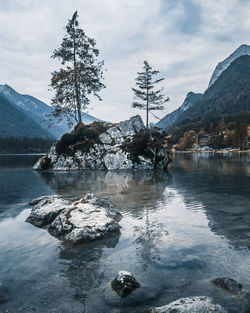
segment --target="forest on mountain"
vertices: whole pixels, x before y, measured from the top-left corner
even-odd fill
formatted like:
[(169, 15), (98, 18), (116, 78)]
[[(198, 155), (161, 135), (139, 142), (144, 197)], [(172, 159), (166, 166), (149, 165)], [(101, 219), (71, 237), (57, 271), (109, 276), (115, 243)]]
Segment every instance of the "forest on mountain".
[(250, 56), (243, 56), (236, 59), (221, 75), (209, 89), (204, 94), (200, 100), (193, 106), (184, 112), (175, 124), (168, 128), (167, 131), (172, 135), (173, 143), (178, 143), (185, 133), (192, 131), (196, 133), (203, 131), (210, 134), (219, 135), (222, 129), (235, 130), (240, 113), (246, 112), (244, 119), (246, 124), (250, 124)]
[(24, 137), (20, 138), (10, 137), (0, 137), (0, 153), (43, 153), (49, 150), (49, 149), (54, 142), (54, 140), (45, 138), (32, 138)]

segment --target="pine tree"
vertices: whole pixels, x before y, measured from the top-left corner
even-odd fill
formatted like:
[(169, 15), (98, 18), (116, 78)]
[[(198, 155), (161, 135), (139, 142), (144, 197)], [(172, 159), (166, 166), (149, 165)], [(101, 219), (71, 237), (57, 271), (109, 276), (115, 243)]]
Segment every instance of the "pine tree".
[(96, 47), (95, 39), (88, 37), (83, 30), (79, 28), (78, 20), (77, 19), (78, 15), (76, 10), (73, 16), (68, 22), (66, 29), (66, 34), (59, 49), (54, 50), (52, 58), (57, 58), (61, 61), (61, 65), (66, 65), (58, 71), (53, 71), (50, 86), (56, 92), (52, 102), (54, 109), (52, 113), (53, 117), (58, 117), (59, 122), (63, 119), (64, 115), (67, 118), (68, 124), (72, 126), (72, 116), (76, 121), (78, 123), (82, 123), (82, 111), (87, 108), (90, 103), (90, 96), (91, 94), (102, 100), (98, 93), (105, 86), (102, 82), (103, 76), (103, 69), (104, 61), (98, 61), (99, 51)]
[(169, 102), (169, 98), (164, 98), (163, 92), (164, 88), (159, 89), (155, 91), (155, 85), (164, 80), (166, 78), (162, 78), (154, 80), (152, 77), (160, 73), (158, 70), (152, 70), (152, 68), (147, 61), (144, 61), (143, 71), (137, 73), (138, 75), (135, 81), (139, 89), (133, 88), (132, 89), (134, 93), (134, 99), (137, 100), (132, 103), (132, 107), (141, 109), (146, 110), (146, 128), (148, 125), (149, 117), (148, 119), (149, 112), (153, 111), (160, 110), (164, 109), (163, 103), (164, 105), (168, 100)]

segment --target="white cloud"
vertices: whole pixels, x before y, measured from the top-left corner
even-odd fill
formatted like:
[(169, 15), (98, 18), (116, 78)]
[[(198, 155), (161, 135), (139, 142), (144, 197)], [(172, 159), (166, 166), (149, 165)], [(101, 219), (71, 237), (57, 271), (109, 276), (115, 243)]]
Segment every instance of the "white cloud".
[[(87, 35), (96, 38), (97, 44), (108, 71), (105, 76), (106, 89), (101, 93), (103, 102), (94, 100), (92, 104), (93, 109), (90, 113), (105, 120), (118, 121), (126, 118), (135, 113), (144, 113), (131, 108), (133, 95), (131, 91), (137, 71), (141, 68), (144, 59), (148, 60), (151, 65), (161, 71), (162, 75), (167, 76), (165, 83), (166, 93), (171, 100), (168, 104), (168, 112), (178, 107), (182, 103), (188, 91), (203, 92), (206, 88), (213, 70), (217, 63), (225, 58), (242, 43), (249, 43), (250, 25), (248, 14), (250, 7), (249, 1), (241, 0), (206, 0), (202, 1), (196, 0), (126, 0), (122, 1), (112, 0), (56, 0), (52, 1), (46, 0), (0, 0), (0, 46), (1, 84), (7, 83), (21, 93), (27, 93), (40, 99), (49, 104), (51, 95), (48, 91), (50, 72), (56, 69), (59, 65), (58, 61), (50, 59), (53, 49), (59, 47), (64, 33), (63, 28), (76, 9), (78, 10), (80, 26), (86, 31)], [(163, 111), (157, 115), (164, 116)]]

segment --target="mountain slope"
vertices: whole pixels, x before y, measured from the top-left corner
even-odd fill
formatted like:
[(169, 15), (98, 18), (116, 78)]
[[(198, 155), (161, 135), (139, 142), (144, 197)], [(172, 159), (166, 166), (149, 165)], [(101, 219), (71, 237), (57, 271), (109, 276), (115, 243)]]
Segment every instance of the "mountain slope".
[(246, 111), (250, 111), (250, 56), (246, 55), (238, 58), (232, 62), (226, 70), (222, 72), (218, 79), (208, 88), (200, 100), (193, 106), (181, 114), (177, 122), (169, 128), (169, 131), (173, 130), (176, 126), (184, 128), (188, 131), (188, 127), (185, 128), (185, 125), (189, 125), (193, 127), (196, 123), (204, 124), (209, 120), (223, 118), (226, 116), (232, 116), (240, 112)]
[(33, 137), (42, 138), (50, 138), (54, 137), (50, 134), (31, 119), (9, 101), (5, 97), (0, 94), (0, 137), (6, 137), (10, 136), (15, 137), (23, 137), (25, 136), (29, 138), (35, 138)]
[[(59, 138), (65, 133), (71, 131), (67, 124), (65, 120), (58, 124), (55, 123), (49, 128), (50, 123), (48, 115), (52, 112), (52, 108), (34, 97), (27, 95), (22, 95), (17, 92), (12, 88), (6, 84), (4, 85), (0, 85), (0, 94), (3, 96), (15, 106), (21, 109), (23, 113), (40, 125), (44, 129), (54, 136), (54, 137)], [(82, 113), (83, 123), (88, 124), (100, 119), (98, 119), (86, 113)]]
[(192, 92), (189, 92), (186, 97), (182, 105), (176, 110), (168, 114), (157, 123), (156, 126), (161, 128), (164, 129), (170, 126), (176, 122), (179, 118), (183, 112), (184, 112), (196, 103), (197, 101), (201, 99), (202, 96), (203, 95), (198, 93), (196, 94)]
[(225, 69), (227, 69), (230, 64), (236, 59), (244, 55), (250, 55), (250, 46), (243, 44), (238, 48), (228, 57), (223, 61), (218, 63), (213, 73), (209, 83), (209, 88), (215, 82)]

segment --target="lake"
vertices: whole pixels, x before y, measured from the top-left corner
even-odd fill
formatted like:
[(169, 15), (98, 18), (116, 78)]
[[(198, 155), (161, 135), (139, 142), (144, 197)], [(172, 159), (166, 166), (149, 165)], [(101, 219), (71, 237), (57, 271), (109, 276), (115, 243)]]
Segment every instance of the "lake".
[[(226, 154), (200, 153), (186, 154), (178, 153), (167, 171), (107, 172), (95, 171), (67, 173), (37, 172), (31, 170), (39, 155), (0, 156), (0, 301), (1, 289), (8, 290), (5, 303), (0, 304), (0, 312), (20, 313), (91, 313), (117, 313), (140, 312), (146, 308), (163, 305), (182, 297), (191, 296), (209, 296), (226, 308), (229, 312), (250, 312), (250, 298), (247, 293), (250, 287), (250, 154)], [(123, 215), (120, 233), (103, 240), (74, 247), (66, 245), (49, 235), (46, 230), (37, 228), (25, 222), (30, 210), (29, 201), (42, 195), (57, 194), (75, 197), (81, 197), (90, 191), (114, 204)], [(108, 284), (117, 274), (119, 270), (131, 271), (142, 286), (126, 298), (120, 298), (113, 295)], [(243, 284), (246, 294), (245, 298), (234, 296), (215, 287), (210, 281), (215, 278), (224, 276), (233, 278)]]

